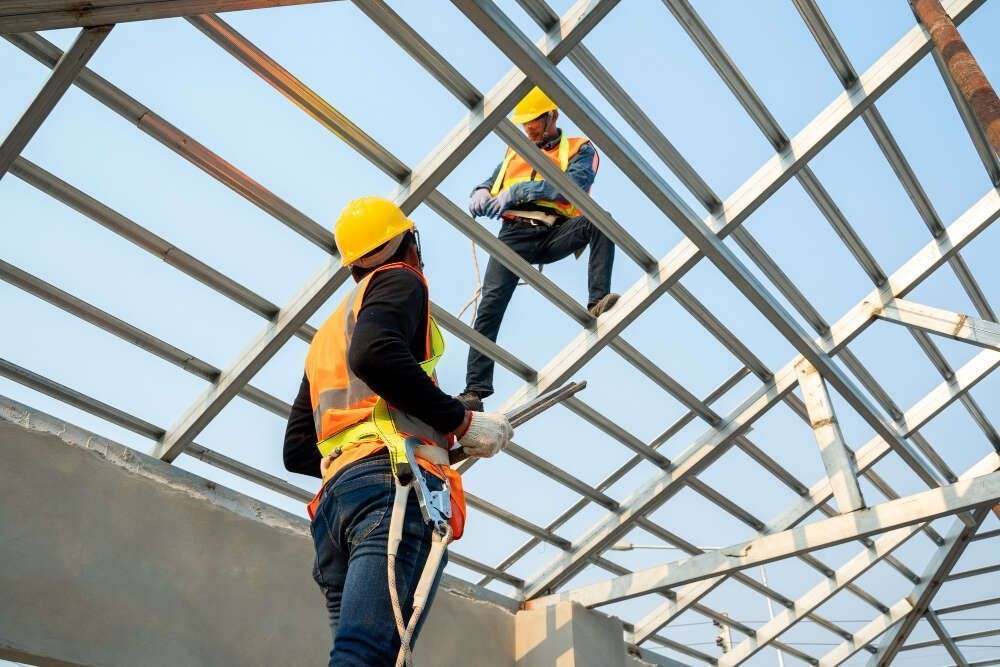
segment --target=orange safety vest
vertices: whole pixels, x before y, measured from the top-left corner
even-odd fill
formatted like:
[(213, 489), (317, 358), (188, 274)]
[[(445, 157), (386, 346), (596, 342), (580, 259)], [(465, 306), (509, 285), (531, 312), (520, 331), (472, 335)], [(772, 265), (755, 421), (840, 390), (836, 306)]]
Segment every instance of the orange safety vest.
[[(347, 358), (357, 319), (368, 286), (375, 275), (382, 271), (402, 269), (412, 271), (426, 284), (423, 274), (406, 264), (394, 263), (377, 268), (362, 279), (318, 330), (310, 344), (305, 366), (319, 447), (324, 455), (323, 444), (332, 438), (347, 442), (340, 445), (342, 452), (329, 466), (324, 477), (324, 485), (340, 470), (350, 464), (384, 449), (386, 445), (378, 436), (374, 427), (365, 428), (373, 422), (373, 414), (379, 398), (350, 368)], [(464, 526), (466, 507), (461, 476), (449, 466), (438, 466), (418, 457), (419, 467), (449, 482), (452, 514), (450, 522), (456, 540), (461, 536)], [(390, 419), (401, 437), (416, 436), (428, 445), (448, 448), (454, 439), (414, 417), (389, 406)], [(426, 328), (425, 360), (430, 360), (435, 353), (431, 332), (437, 328), (429, 314), (429, 301)], [(322, 488), (308, 505), (309, 516), (314, 517), (322, 492)], [(435, 375), (431, 372), (432, 379), (437, 382)]]
[[(531, 165), (512, 149), (508, 148), (497, 176), (490, 191), (491, 196), (495, 197), (502, 191), (517, 183), (538, 180), (544, 180)], [(567, 138), (563, 132), (556, 147), (542, 151), (565, 172), (570, 162), (584, 144), (591, 143), (585, 138)], [(568, 202), (552, 201), (536, 201), (532, 204), (555, 210), (563, 216), (572, 217), (580, 215), (580, 210)], [(599, 161), (595, 150), (593, 168), (596, 173)]]

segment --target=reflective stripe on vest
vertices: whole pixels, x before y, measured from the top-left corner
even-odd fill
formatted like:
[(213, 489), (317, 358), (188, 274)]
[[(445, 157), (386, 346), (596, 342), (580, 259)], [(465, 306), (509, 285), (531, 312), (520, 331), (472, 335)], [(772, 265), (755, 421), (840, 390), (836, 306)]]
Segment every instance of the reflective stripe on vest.
[[(496, 196), (502, 191), (517, 183), (544, 179), (531, 165), (512, 149), (508, 148), (496, 178), (490, 190), (491, 196)], [(586, 138), (567, 138), (563, 131), (557, 146), (543, 152), (565, 172), (570, 162), (584, 144), (590, 143)], [(566, 202), (538, 200), (531, 203), (540, 206), (552, 209), (567, 217), (574, 217), (580, 215), (580, 211), (573, 205)], [(595, 154), (595, 171), (596, 169), (596, 152)]]
[[(347, 357), (357, 318), (367, 287), (374, 276), (381, 271), (393, 268), (414, 269), (404, 264), (399, 263), (380, 267), (361, 280), (317, 332), (312, 341), (306, 361), (306, 373), (309, 380), (314, 420), (321, 451), (325, 455), (335, 448), (349, 444), (348, 439), (356, 441), (378, 438), (387, 444), (392, 454), (394, 440), (401, 435), (414, 435), (429, 443), (445, 447), (449, 445), (448, 437), (420, 420), (389, 406), (352, 372)], [(444, 339), (435, 321), (429, 317), (427, 325), (426, 358), (420, 365), (436, 383), (434, 369), (444, 350)]]

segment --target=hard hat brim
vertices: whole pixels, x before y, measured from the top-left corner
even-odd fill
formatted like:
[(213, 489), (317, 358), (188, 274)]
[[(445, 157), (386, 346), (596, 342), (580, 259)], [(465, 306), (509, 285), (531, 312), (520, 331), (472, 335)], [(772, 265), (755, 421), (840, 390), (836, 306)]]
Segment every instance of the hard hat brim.
[(511, 121), (515, 124), (520, 124), (522, 125), (530, 122), (550, 112), (552, 110), (547, 110), (539, 113), (531, 112), (518, 114), (514, 113), (511, 117)]
[(352, 252), (342, 255), (342, 264), (345, 266), (350, 266), (380, 246), (403, 234), (408, 231), (415, 229), (414, 223), (406, 217), (406, 225), (400, 228), (397, 234), (370, 244), (365, 244), (356, 249)]

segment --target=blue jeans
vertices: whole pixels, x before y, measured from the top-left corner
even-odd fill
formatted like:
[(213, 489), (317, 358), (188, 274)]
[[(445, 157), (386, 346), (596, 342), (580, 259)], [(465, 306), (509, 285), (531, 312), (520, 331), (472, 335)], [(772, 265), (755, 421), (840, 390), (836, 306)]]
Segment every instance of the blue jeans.
[[(311, 527), (316, 553), (313, 576), (325, 596), (330, 619), (333, 641), (329, 662), (329, 667), (363, 667), (394, 666), (400, 644), (389, 596), (387, 577), (387, 539), (395, 488), (387, 453), (383, 451), (353, 464), (341, 471), (328, 483)], [(415, 493), (411, 492), (406, 510), (402, 542), (396, 560), (396, 578), (405, 620), (409, 619), (414, 591), (430, 549), (431, 529), (423, 521)], [(447, 558), (445, 554), (411, 646), (429, 610)], [(444, 485), (435, 477), (427, 475), (428, 485), (436, 491)]]
[[(588, 308), (610, 292), (615, 246), (599, 229), (580, 215), (553, 227), (514, 221), (504, 221), (498, 238), (530, 264), (546, 264), (555, 262), (589, 246), (588, 277)], [(519, 277), (491, 256), (485, 274), (481, 299), (474, 324), (474, 329), (492, 341), (496, 341), (504, 314), (518, 283)], [(466, 390), (476, 391), (482, 398), (493, 394), (494, 361), (474, 348), (470, 348), (467, 365)]]

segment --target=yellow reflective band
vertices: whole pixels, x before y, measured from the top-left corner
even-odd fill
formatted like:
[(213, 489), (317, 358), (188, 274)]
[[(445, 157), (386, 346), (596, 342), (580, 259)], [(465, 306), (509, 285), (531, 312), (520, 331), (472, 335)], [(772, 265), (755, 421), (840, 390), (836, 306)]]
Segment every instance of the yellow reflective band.
[(508, 148), (497, 176), (490, 190), (490, 194), (494, 197), (498, 195), (501, 190), (504, 181), (504, 177), (509, 165), (516, 153), (510, 148)]

